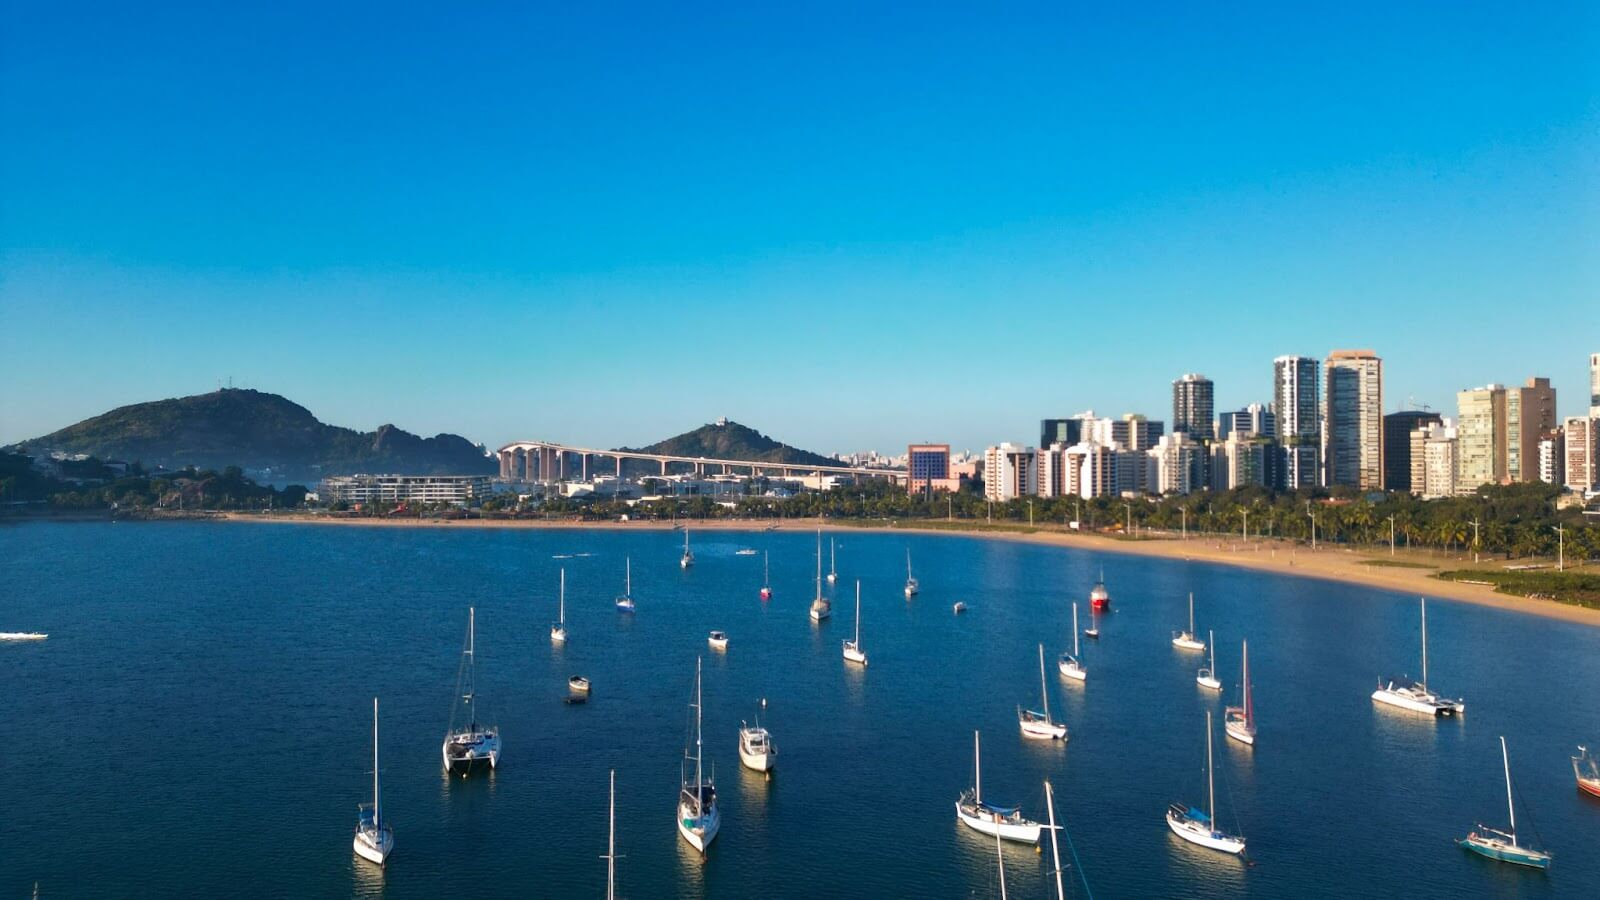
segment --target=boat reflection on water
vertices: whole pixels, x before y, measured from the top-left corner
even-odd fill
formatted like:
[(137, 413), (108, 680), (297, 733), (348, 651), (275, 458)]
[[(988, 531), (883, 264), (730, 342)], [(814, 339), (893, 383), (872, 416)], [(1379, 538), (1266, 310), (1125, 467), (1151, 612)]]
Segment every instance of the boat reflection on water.
[(371, 865), (352, 854), (352, 886), (351, 895), (355, 897), (380, 897), (384, 892), (386, 867)]

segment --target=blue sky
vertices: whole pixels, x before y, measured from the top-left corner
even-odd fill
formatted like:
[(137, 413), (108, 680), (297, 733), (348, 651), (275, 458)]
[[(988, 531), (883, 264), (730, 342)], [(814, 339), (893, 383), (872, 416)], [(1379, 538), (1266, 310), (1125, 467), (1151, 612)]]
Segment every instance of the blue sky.
[(1415, 399), (1452, 410), (1458, 388), (1548, 374), (1567, 413), (1582, 408), (1587, 354), (1600, 348), (1600, 14), (1592, 4), (1515, 6), (1354, 4), (1313, 15), (1272, 4), (1111, 7), (1062, 3), (995, 10), (742, 5), (723, 8), (481, 6), (466, 14), (403, 4), (79, 6), (0, 0), (0, 443), (39, 434), (124, 403), (212, 390), (220, 380), (285, 394), (334, 424), (457, 432), (491, 444), (526, 436), (603, 446), (644, 443), (726, 415), (799, 445), (830, 452), (942, 438), (962, 447), (1036, 438), (1037, 419), (1081, 410), (1170, 416), (1170, 380), (1196, 369), (1216, 380), (1219, 409), (1268, 399), (1273, 356), (1369, 346), (1385, 357), (1387, 407)]

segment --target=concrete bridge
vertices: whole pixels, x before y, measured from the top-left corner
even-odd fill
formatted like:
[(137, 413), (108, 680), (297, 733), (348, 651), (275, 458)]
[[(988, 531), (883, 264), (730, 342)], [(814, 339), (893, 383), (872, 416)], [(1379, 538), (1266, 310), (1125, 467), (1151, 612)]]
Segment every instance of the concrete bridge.
[(506, 445), (497, 451), (501, 480), (552, 483), (574, 479), (586, 481), (600, 471), (597, 464), (607, 460), (620, 478), (624, 459), (658, 463), (662, 475), (668, 474), (669, 464), (687, 467), (700, 477), (710, 474), (747, 473), (753, 478), (762, 476), (831, 475), (888, 478), (902, 484), (908, 476), (907, 470), (824, 465), (820, 466), (657, 454), (578, 447), (542, 441), (518, 441)]

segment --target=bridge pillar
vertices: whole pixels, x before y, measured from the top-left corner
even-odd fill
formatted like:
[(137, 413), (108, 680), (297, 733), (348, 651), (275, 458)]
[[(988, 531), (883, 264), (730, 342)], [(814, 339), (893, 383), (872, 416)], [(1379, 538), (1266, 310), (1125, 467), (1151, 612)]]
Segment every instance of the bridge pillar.
[(581, 454), (581, 462), (582, 480), (587, 483), (588, 479), (588, 454), (586, 453)]
[(620, 455), (615, 457), (616, 467), (616, 478), (620, 481), (622, 474), (622, 458)]
[(667, 461), (663, 458), (660, 462), (660, 472), (663, 477), (667, 475)]

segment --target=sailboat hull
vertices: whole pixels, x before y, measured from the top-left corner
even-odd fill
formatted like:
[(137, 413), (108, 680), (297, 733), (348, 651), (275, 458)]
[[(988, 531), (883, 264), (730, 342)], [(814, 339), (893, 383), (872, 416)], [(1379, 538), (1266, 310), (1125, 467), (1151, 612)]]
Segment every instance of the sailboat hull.
[(467, 747), (452, 747), (457, 741), (448, 738), (442, 748), (442, 756), (446, 772), (465, 775), (485, 768), (492, 769), (497, 767), (500, 750), (498, 735), (477, 740)]
[(679, 833), (695, 850), (703, 854), (715, 838), (720, 828), (720, 812), (715, 806), (709, 807), (702, 816), (697, 819), (692, 806), (680, 804), (677, 820)]
[(1086, 671), (1077, 661), (1063, 660), (1059, 662), (1058, 667), (1060, 672), (1064, 677), (1081, 682), (1086, 680)]
[(1376, 690), (1372, 695), (1373, 701), (1397, 708), (1420, 713), (1437, 718), (1450, 717), (1464, 712), (1464, 704), (1443, 699), (1415, 688), (1401, 687), (1390, 684)]
[(1580, 777), (1577, 781), (1577, 785), (1580, 791), (1595, 797), (1600, 798), (1600, 779), (1585, 779)]
[(369, 830), (360, 830), (356, 833), (353, 843), (354, 852), (362, 858), (382, 867), (392, 852), (393, 844), (393, 833), (386, 827), (375, 833)]
[(1551, 862), (1550, 854), (1513, 845), (1501, 840), (1472, 835), (1457, 842), (1461, 847), (1486, 858), (1508, 863), (1542, 869), (1547, 869)]
[(997, 822), (983, 816), (970, 813), (958, 801), (957, 808), (958, 818), (969, 827), (983, 834), (1021, 843), (1037, 844), (1042, 827), (1040, 823), (1032, 822)]
[(1205, 651), (1205, 643), (1199, 641), (1188, 635), (1180, 635), (1173, 638), (1171, 642), (1174, 647), (1180, 649), (1188, 651)]
[(1231, 718), (1237, 708), (1231, 708), (1227, 711), (1230, 718), (1225, 721), (1225, 733), (1230, 738), (1245, 744), (1254, 746), (1255, 741), (1255, 728), (1241, 717), (1237, 719)]
[(1197, 684), (1209, 690), (1218, 691), (1222, 690), (1222, 683), (1215, 676), (1203, 670), (1196, 677)]
[(1246, 844), (1243, 840), (1209, 828), (1200, 823), (1181, 818), (1169, 811), (1166, 817), (1167, 824), (1174, 834), (1191, 843), (1214, 850), (1235, 855), (1242, 854)]
[(865, 666), (869, 663), (867, 657), (853, 641), (846, 641), (843, 643), (842, 656), (846, 661)]

